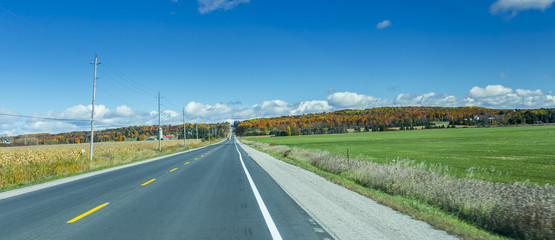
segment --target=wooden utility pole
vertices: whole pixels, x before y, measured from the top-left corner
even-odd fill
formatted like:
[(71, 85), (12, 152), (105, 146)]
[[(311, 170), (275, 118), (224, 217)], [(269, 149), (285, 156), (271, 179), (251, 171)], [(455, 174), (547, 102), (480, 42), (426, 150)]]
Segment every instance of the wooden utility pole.
[(187, 145), (187, 125), (185, 125), (185, 108), (183, 108), (183, 145)]
[(161, 143), (162, 133), (161, 122), (161, 118), (160, 101), (160, 91), (158, 94), (158, 107), (159, 117), (158, 115), (159, 125), (158, 123), (159, 129), (158, 135), (159, 143), (158, 150), (161, 151)]
[(94, 133), (94, 120), (95, 100), (96, 87), (97, 73), (97, 65), (100, 64), (97, 59), (97, 55), (95, 55), (94, 61), (95, 62), (90, 64), (94, 64), (94, 69), (93, 88), (92, 106), (91, 121), (91, 126), (90, 143), (90, 147), (89, 158), (92, 162), (93, 158), (93, 153)]

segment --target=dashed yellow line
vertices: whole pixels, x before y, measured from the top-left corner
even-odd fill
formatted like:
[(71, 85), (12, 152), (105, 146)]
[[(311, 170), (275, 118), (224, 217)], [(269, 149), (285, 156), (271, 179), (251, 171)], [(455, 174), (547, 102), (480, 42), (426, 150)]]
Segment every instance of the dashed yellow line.
[(198, 158), (193, 159), (196, 160), (198, 160)]
[(172, 172), (178, 169), (179, 168), (175, 168), (171, 170), (168, 172)]
[(152, 179), (142, 184), (142, 186), (144, 186), (156, 180), (157, 179)]
[(201, 155), (201, 157), (204, 157), (204, 155)]
[(186, 162), (185, 165), (190, 163), (191, 162)]
[(72, 223), (92, 213), (100, 209), (109, 204), (109, 202), (107, 202), (92, 209), (72, 219), (66, 222), (68, 223)]

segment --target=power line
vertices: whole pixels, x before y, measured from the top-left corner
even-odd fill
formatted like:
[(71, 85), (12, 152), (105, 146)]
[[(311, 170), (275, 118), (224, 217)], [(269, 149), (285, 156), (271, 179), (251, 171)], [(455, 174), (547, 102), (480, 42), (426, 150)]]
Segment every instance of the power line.
[[(125, 81), (138, 90), (147, 93), (149, 93), (154, 92), (151, 89), (138, 82), (131, 79), (125, 74), (117, 69), (113, 64), (108, 61), (105, 66), (106, 68)], [(99, 58), (104, 62), (106, 62), (106, 60), (102, 57)]]
[(5, 116), (9, 116), (27, 118), (36, 119), (49, 120), (66, 121), (71, 121), (88, 122), (91, 120), (77, 119), (73, 119), (59, 118), (41, 117), (30, 116), (14, 114), (0, 113), (0, 115)]
[(29, 21), (8, 10), (6, 9), (1, 6), (0, 5), (0, 9), (19, 19), (36, 28), (42, 31), (47, 31), (43, 29)]

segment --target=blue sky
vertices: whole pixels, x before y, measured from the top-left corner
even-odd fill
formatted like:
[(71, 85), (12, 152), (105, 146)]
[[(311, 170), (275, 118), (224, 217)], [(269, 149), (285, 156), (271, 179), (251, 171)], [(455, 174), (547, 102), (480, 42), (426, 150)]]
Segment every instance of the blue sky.
[(30, 133), (86, 130), (89, 123), (39, 119), (44, 117), (67, 119), (90, 119), (93, 69), (89, 63), (97, 53), (102, 63), (99, 67), (96, 100), (99, 128), (157, 123), (157, 92), (162, 94), (163, 124), (179, 124), (185, 107), (188, 121), (212, 122), (356, 108), (360, 109), (383, 106), (480, 106), (496, 108), (528, 108), (555, 107), (555, 19), (554, 0), (397, 1), (294, 1), (228, 0), (74, 1), (0, 0), (0, 82), (3, 86), (0, 113), (35, 117), (0, 116), (0, 133), (11, 135)]

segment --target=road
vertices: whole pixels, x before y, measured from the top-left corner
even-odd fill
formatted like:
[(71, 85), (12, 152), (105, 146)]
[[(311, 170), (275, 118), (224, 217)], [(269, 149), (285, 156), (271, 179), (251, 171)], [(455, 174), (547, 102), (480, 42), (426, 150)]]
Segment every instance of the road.
[(331, 239), (330, 235), (323, 230), (301, 207), (294, 202), (266, 172), (249, 157), (240, 146), (231, 139), (215, 145), (154, 161), (97, 175), (0, 200), (0, 239), (281, 239)]

